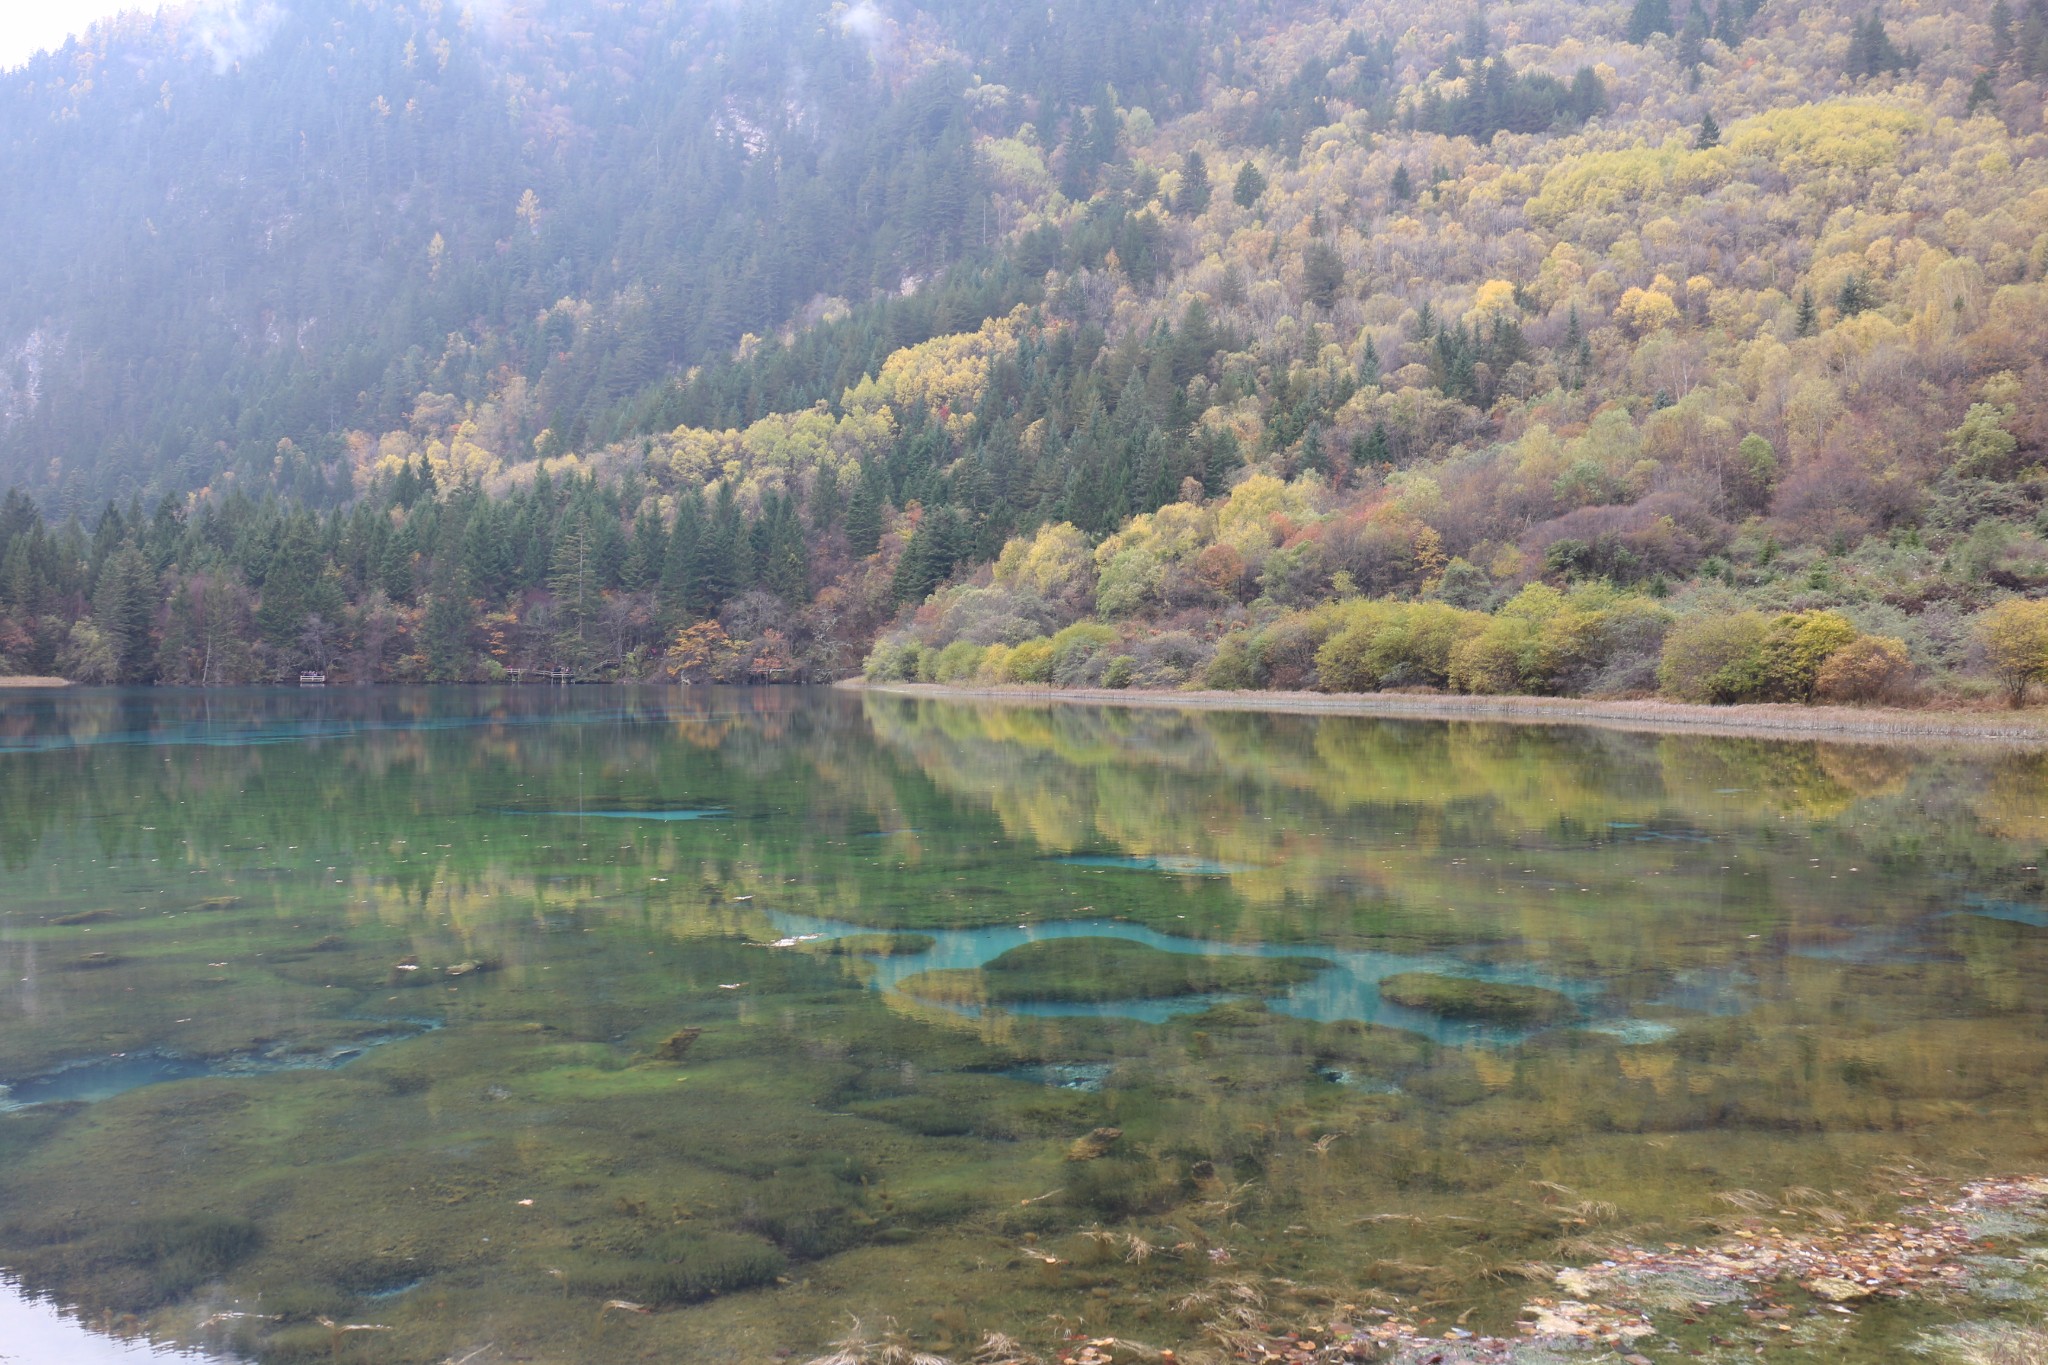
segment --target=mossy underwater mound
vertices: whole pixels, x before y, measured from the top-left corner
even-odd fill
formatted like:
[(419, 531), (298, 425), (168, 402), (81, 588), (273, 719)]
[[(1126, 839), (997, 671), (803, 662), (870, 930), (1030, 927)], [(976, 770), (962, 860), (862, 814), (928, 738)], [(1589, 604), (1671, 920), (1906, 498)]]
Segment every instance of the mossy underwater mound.
[(943, 1004), (1000, 1004), (1027, 1002), (1083, 1003), (1235, 993), (1270, 994), (1303, 982), (1332, 965), (1328, 960), (1309, 956), (1263, 957), (1170, 952), (1120, 938), (1076, 937), (1031, 942), (1008, 950), (979, 968), (930, 971), (904, 979), (899, 988), (919, 998)]
[(1472, 979), (1425, 972), (1411, 972), (1389, 976), (1378, 983), (1381, 997), (1392, 1003), (1445, 1018), (1514, 1024), (1552, 1023), (1576, 1017), (1580, 1010), (1567, 995), (1547, 988)]
[(882, 957), (913, 956), (931, 950), (937, 943), (935, 936), (919, 933), (861, 933), (819, 941), (808, 946), (813, 953), (831, 956), (869, 956)]
[(681, 1304), (769, 1283), (786, 1268), (786, 1258), (774, 1247), (752, 1237), (722, 1232), (677, 1232), (655, 1238), (632, 1254), (580, 1254), (565, 1258), (561, 1281), (569, 1293), (597, 1297), (620, 1297), (644, 1304)]

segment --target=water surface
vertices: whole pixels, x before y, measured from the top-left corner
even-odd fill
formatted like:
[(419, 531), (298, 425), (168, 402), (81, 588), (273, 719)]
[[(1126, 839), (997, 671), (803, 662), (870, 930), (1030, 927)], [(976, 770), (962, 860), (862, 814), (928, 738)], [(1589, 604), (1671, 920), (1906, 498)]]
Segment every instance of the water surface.
[[(1954, 1178), (2048, 1166), (2048, 916), (2042, 756), (1425, 721), (987, 705), (800, 690), (294, 690), (0, 694), (0, 1205), (0, 1261), (31, 1295), (0, 1299), (1, 1361), (30, 1314), (81, 1360), (127, 1347), (75, 1323), (133, 1324), (169, 1344), (272, 1360), (808, 1360), (854, 1315), (956, 1358), (993, 1330), (1047, 1353), (1069, 1332), (1127, 1336), (1192, 1352), (1214, 1342), (1214, 1316), (1171, 1304), (1265, 1284), (1276, 1320), (1336, 1301), (1411, 1305), (1501, 1331), (1532, 1292), (1527, 1267), (1594, 1259), (1604, 1240), (1680, 1240), (1756, 1200), (1787, 1221), (1812, 1202), (1882, 1216), (1905, 1169)], [(1173, 958), (1314, 956), (1330, 965), (1272, 993), (946, 1003), (902, 988), (920, 972), (974, 974), (1005, 952), (1046, 939), (1110, 937)], [(1381, 998), (1386, 977), (1411, 973), (1550, 992), (1567, 1006), (1548, 1024), (1419, 1011)], [(1930, 1319), (1963, 1306), (1859, 1310), (1849, 1336), (1789, 1338), (1776, 1359), (1887, 1361)], [(929, 935), (930, 945), (850, 940), (891, 931)]]

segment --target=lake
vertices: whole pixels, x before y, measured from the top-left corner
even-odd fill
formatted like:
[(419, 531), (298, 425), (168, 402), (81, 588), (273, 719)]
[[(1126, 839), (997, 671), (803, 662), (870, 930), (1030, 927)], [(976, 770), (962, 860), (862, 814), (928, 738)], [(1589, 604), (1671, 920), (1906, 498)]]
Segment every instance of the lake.
[[(1227, 1354), (1258, 1329), (1409, 1322), (1449, 1360), (1558, 1297), (1557, 1269), (1721, 1237), (1876, 1226), (1960, 1181), (2048, 1172), (2048, 755), (1450, 722), (954, 702), (814, 689), (451, 689), (0, 692), (0, 1322), (71, 1347), (0, 1344), (0, 1361), (146, 1358), (139, 1336), (216, 1360), (808, 1361), (851, 1332), (964, 1361), (994, 1332), (1043, 1359), (1106, 1337)], [(1971, 1224), (1972, 1277), (1933, 1297), (1669, 1294), (1631, 1350), (1735, 1360), (1887, 1361), (1947, 1323), (2017, 1320), (2040, 1309), (2038, 1209)]]

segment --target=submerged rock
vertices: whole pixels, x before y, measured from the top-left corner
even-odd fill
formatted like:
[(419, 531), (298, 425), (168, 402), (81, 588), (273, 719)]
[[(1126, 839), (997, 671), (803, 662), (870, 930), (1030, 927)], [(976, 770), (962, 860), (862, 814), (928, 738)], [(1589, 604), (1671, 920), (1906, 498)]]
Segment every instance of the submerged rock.
[(1087, 1161), (1099, 1159), (1107, 1155), (1121, 1139), (1124, 1130), (1114, 1127), (1100, 1127), (1081, 1137), (1076, 1139), (1069, 1145), (1065, 1159), (1069, 1161)]
[(656, 1048), (654, 1054), (658, 1060), (681, 1062), (703, 1033), (702, 1027), (687, 1027), (676, 1031), (663, 1040)]

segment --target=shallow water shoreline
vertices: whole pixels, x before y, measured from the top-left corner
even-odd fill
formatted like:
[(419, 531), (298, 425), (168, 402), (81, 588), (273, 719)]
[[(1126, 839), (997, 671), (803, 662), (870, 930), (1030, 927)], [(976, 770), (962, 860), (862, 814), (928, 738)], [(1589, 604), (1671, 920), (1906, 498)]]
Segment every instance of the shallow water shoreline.
[(850, 690), (917, 697), (1030, 704), (1059, 704), (1480, 721), (1544, 725), (1571, 724), (1613, 729), (1697, 733), (1738, 737), (1839, 738), (1882, 743), (1968, 742), (2027, 747), (2048, 747), (2048, 712), (2007, 713), (1777, 704), (1714, 706), (1650, 700), (1594, 700), (1521, 696), (1489, 697), (1416, 693), (1333, 694), (1279, 691), (1153, 691), (1016, 686), (984, 687), (848, 679), (833, 686)]

